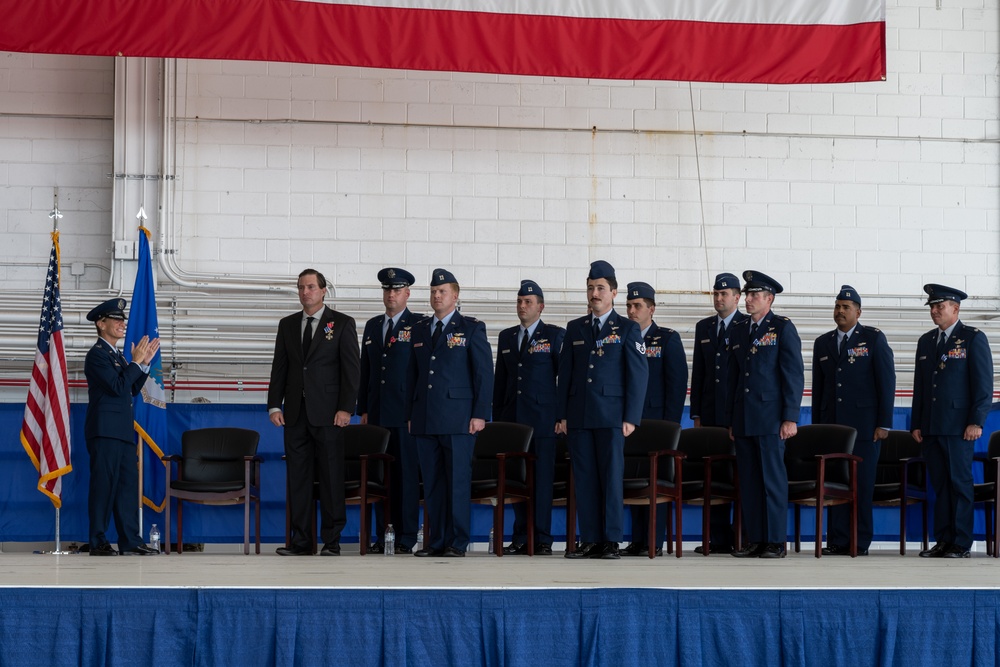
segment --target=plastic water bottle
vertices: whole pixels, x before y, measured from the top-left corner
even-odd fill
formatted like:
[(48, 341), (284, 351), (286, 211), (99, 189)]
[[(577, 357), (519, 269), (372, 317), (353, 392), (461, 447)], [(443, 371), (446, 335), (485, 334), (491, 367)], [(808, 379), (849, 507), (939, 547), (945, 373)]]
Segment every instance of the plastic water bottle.
[(149, 547), (159, 552), (160, 550), (160, 545), (161, 535), (158, 527), (155, 523), (151, 525), (149, 536)]
[(494, 531), (492, 526), (489, 533), (488, 544), (488, 554), (495, 554), (494, 539)]
[(419, 527), (416, 538), (416, 543), (415, 550), (419, 550), (423, 549), (423, 527), (422, 523)]
[(385, 531), (384, 538), (384, 556), (393, 556), (395, 552), (395, 534), (392, 523), (389, 523)]

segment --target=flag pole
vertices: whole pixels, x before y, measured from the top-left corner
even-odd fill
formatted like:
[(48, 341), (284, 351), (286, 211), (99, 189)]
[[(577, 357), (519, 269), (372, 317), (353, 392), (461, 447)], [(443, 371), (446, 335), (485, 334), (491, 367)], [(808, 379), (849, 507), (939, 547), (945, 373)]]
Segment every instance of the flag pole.
[[(54, 548), (51, 552), (47, 551), (36, 552), (38, 553), (57, 555), (67, 555), (79, 552), (73, 552), (62, 550), (61, 539), (61, 507), (55, 506), (55, 543)], [(58, 186), (53, 188), (53, 208), (49, 215), (53, 225), (53, 238), (57, 240), (59, 231), (59, 221), (63, 216), (58, 206)]]

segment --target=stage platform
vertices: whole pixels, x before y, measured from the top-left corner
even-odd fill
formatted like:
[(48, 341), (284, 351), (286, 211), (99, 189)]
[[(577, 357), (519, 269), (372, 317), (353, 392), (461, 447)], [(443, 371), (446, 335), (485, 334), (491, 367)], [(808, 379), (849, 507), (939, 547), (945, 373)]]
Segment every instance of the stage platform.
[(885, 544), (864, 558), (814, 557), (810, 549), (778, 561), (742, 560), (726, 555), (623, 559), (619, 561), (570, 561), (560, 557), (502, 557), (475, 551), (463, 559), (420, 559), (410, 556), (359, 555), (355, 547), (340, 557), (278, 558), (271, 543), (261, 555), (242, 556), (237, 545), (209, 545), (207, 552), (153, 557), (94, 558), (84, 555), (55, 556), (4, 552), (0, 558), (0, 665), (80, 664), (85, 665), (615, 665), (997, 665), (1000, 650), (1000, 560), (985, 556), (981, 544), (970, 560), (919, 559), (917, 546), (903, 558), (894, 544)]

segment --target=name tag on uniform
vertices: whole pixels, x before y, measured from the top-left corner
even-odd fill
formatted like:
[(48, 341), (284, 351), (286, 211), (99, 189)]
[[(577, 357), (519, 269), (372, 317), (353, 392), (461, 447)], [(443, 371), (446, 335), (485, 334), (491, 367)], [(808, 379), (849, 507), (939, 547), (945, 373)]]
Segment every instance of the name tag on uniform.
[(825, 361), (830, 358), (828, 356), (824, 356), (820, 358), (819, 361)]
[(736, 344), (732, 346), (732, 349), (735, 350), (739, 349), (741, 346), (740, 344)]
[(367, 339), (364, 344), (367, 345), (371, 344), (371, 339)]
[(918, 358), (919, 361), (921, 361), (928, 359), (926, 355), (923, 355)]
[(710, 341), (710, 339), (703, 339), (698, 342), (702, 343), (709, 343)]
[(580, 340), (578, 341), (573, 341), (573, 345), (583, 345), (584, 343), (584, 341)]
[(502, 354), (506, 354), (511, 352), (511, 350), (509, 349), (505, 349), (501, 351)]
[(413, 347), (415, 348), (422, 347), (423, 345), (423, 343), (414, 343)]

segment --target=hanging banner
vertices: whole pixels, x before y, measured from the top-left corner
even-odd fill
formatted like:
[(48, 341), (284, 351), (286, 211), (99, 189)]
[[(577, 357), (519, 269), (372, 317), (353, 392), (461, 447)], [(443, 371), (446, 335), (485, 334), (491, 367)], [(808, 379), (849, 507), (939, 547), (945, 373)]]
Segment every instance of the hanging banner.
[(36, 53), (275, 61), (418, 70), (459, 71), (586, 78), (757, 83), (833, 83), (884, 80), (886, 70), (884, 0), (710, 0), (379, 0), (375, 2), (336, 0), (36, 0), (4, 3), (0, 32), (0, 50)]

